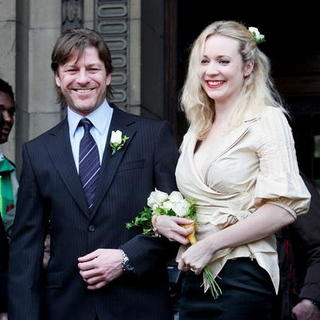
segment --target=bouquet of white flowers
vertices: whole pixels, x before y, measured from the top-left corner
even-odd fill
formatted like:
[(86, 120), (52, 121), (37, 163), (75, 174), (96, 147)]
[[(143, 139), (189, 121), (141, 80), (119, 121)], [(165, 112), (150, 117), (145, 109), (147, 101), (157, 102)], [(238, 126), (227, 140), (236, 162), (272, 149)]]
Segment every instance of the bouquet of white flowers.
[[(134, 227), (141, 227), (144, 235), (150, 235), (154, 234), (152, 223), (153, 216), (158, 215), (163, 215), (176, 216), (186, 218), (193, 220), (192, 224), (196, 230), (196, 205), (194, 201), (189, 199), (185, 199), (179, 191), (172, 191), (170, 195), (156, 189), (150, 195), (147, 201), (148, 207), (145, 207), (143, 211), (140, 212), (134, 220), (126, 224), (126, 228), (130, 229)], [(213, 298), (217, 298), (221, 294), (221, 290), (210, 271), (206, 266), (203, 270), (205, 280), (209, 285), (209, 287)], [(191, 245), (197, 242), (194, 231), (190, 234), (187, 237)], [(189, 225), (183, 225), (184, 228), (190, 227), (190, 223)]]

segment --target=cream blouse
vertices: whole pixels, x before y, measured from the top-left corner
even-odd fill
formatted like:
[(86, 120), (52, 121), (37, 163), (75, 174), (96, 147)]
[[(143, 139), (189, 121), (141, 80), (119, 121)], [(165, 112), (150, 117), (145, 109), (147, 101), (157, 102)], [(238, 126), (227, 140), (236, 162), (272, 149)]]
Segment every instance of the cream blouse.
[[(310, 195), (299, 173), (291, 129), (283, 113), (279, 108), (268, 107), (258, 116), (248, 118), (241, 126), (227, 134), (222, 138), (218, 148), (201, 161), (202, 167), (198, 168), (194, 158), (195, 147), (197, 142), (197, 135), (190, 130), (185, 134), (181, 149), (181, 153), (176, 170), (177, 185), (181, 193), (187, 198), (195, 200), (197, 205), (197, 218), (198, 224), (197, 239), (200, 240), (245, 218), (266, 202), (282, 207), (295, 217), (307, 211), (310, 203)], [(263, 239), (233, 248), (228, 248), (216, 252), (208, 266), (214, 276), (217, 276), (228, 259), (232, 259), (240, 257), (249, 257), (256, 260), (269, 274), (277, 293), (279, 285), (279, 270), (275, 236), (271, 235)], [(182, 246), (178, 254), (179, 257), (186, 248)]]

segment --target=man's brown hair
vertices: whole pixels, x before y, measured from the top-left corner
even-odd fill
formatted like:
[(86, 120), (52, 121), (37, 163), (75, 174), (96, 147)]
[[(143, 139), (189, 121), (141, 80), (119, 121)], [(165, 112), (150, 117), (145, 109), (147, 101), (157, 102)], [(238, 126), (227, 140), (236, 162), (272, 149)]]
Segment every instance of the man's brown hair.
[[(57, 40), (54, 46), (51, 57), (51, 68), (56, 75), (59, 66), (67, 62), (75, 53), (79, 58), (87, 47), (95, 47), (98, 51), (99, 57), (104, 63), (106, 70), (108, 74), (112, 73), (113, 68), (112, 65), (112, 60), (111, 56), (110, 51), (101, 35), (94, 31), (89, 29), (84, 28), (74, 29), (65, 31)], [(56, 86), (56, 88), (58, 95), (58, 102), (63, 106), (67, 106), (67, 103), (62, 93), (60, 88)], [(106, 88), (106, 96), (110, 99), (112, 96), (113, 91), (110, 85)]]

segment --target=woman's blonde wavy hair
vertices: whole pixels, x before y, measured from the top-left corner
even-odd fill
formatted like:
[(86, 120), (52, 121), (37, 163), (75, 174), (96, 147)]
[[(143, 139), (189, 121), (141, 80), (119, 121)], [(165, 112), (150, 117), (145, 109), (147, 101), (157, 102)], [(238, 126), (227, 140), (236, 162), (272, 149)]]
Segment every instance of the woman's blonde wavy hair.
[(232, 115), (230, 121), (231, 128), (238, 126), (243, 122), (245, 115), (248, 111), (252, 114), (258, 114), (264, 107), (269, 106), (279, 107), (286, 113), (278, 93), (274, 86), (270, 76), (270, 62), (266, 55), (258, 48), (253, 36), (243, 24), (233, 21), (216, 21), (205, 28), (193, 44), (190, 56), (187, 77), (182, 91), (181, 100), (181, 106), (185, 113), (191, 127), (197, 134), (200, 140), (205, 138), (211, 127), (215, 117), (215, 105), (214, 100), (210, 99), (202, 88), (198, 72), (204, 49), (206, 39), (210, 36), (216, 34), (233, 38), (239, 41), (239, 52), (244, 63), (251, 60), (254, 64), (253, 70), (249, 76), (245, 78), (238, 102)]

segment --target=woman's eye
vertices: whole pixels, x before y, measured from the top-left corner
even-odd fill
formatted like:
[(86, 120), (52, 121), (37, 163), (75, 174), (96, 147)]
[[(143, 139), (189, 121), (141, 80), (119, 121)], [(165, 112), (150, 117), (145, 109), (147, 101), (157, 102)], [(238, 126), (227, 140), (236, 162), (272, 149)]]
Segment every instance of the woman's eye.
[(219, 62), (220, 64), (225, 65), (229, 64), (230, 61), (228, 60), (220, 60)]
[(201, 62), (201, 64), (205, 64), (208, 63), (208, 59), (202, 59)]

